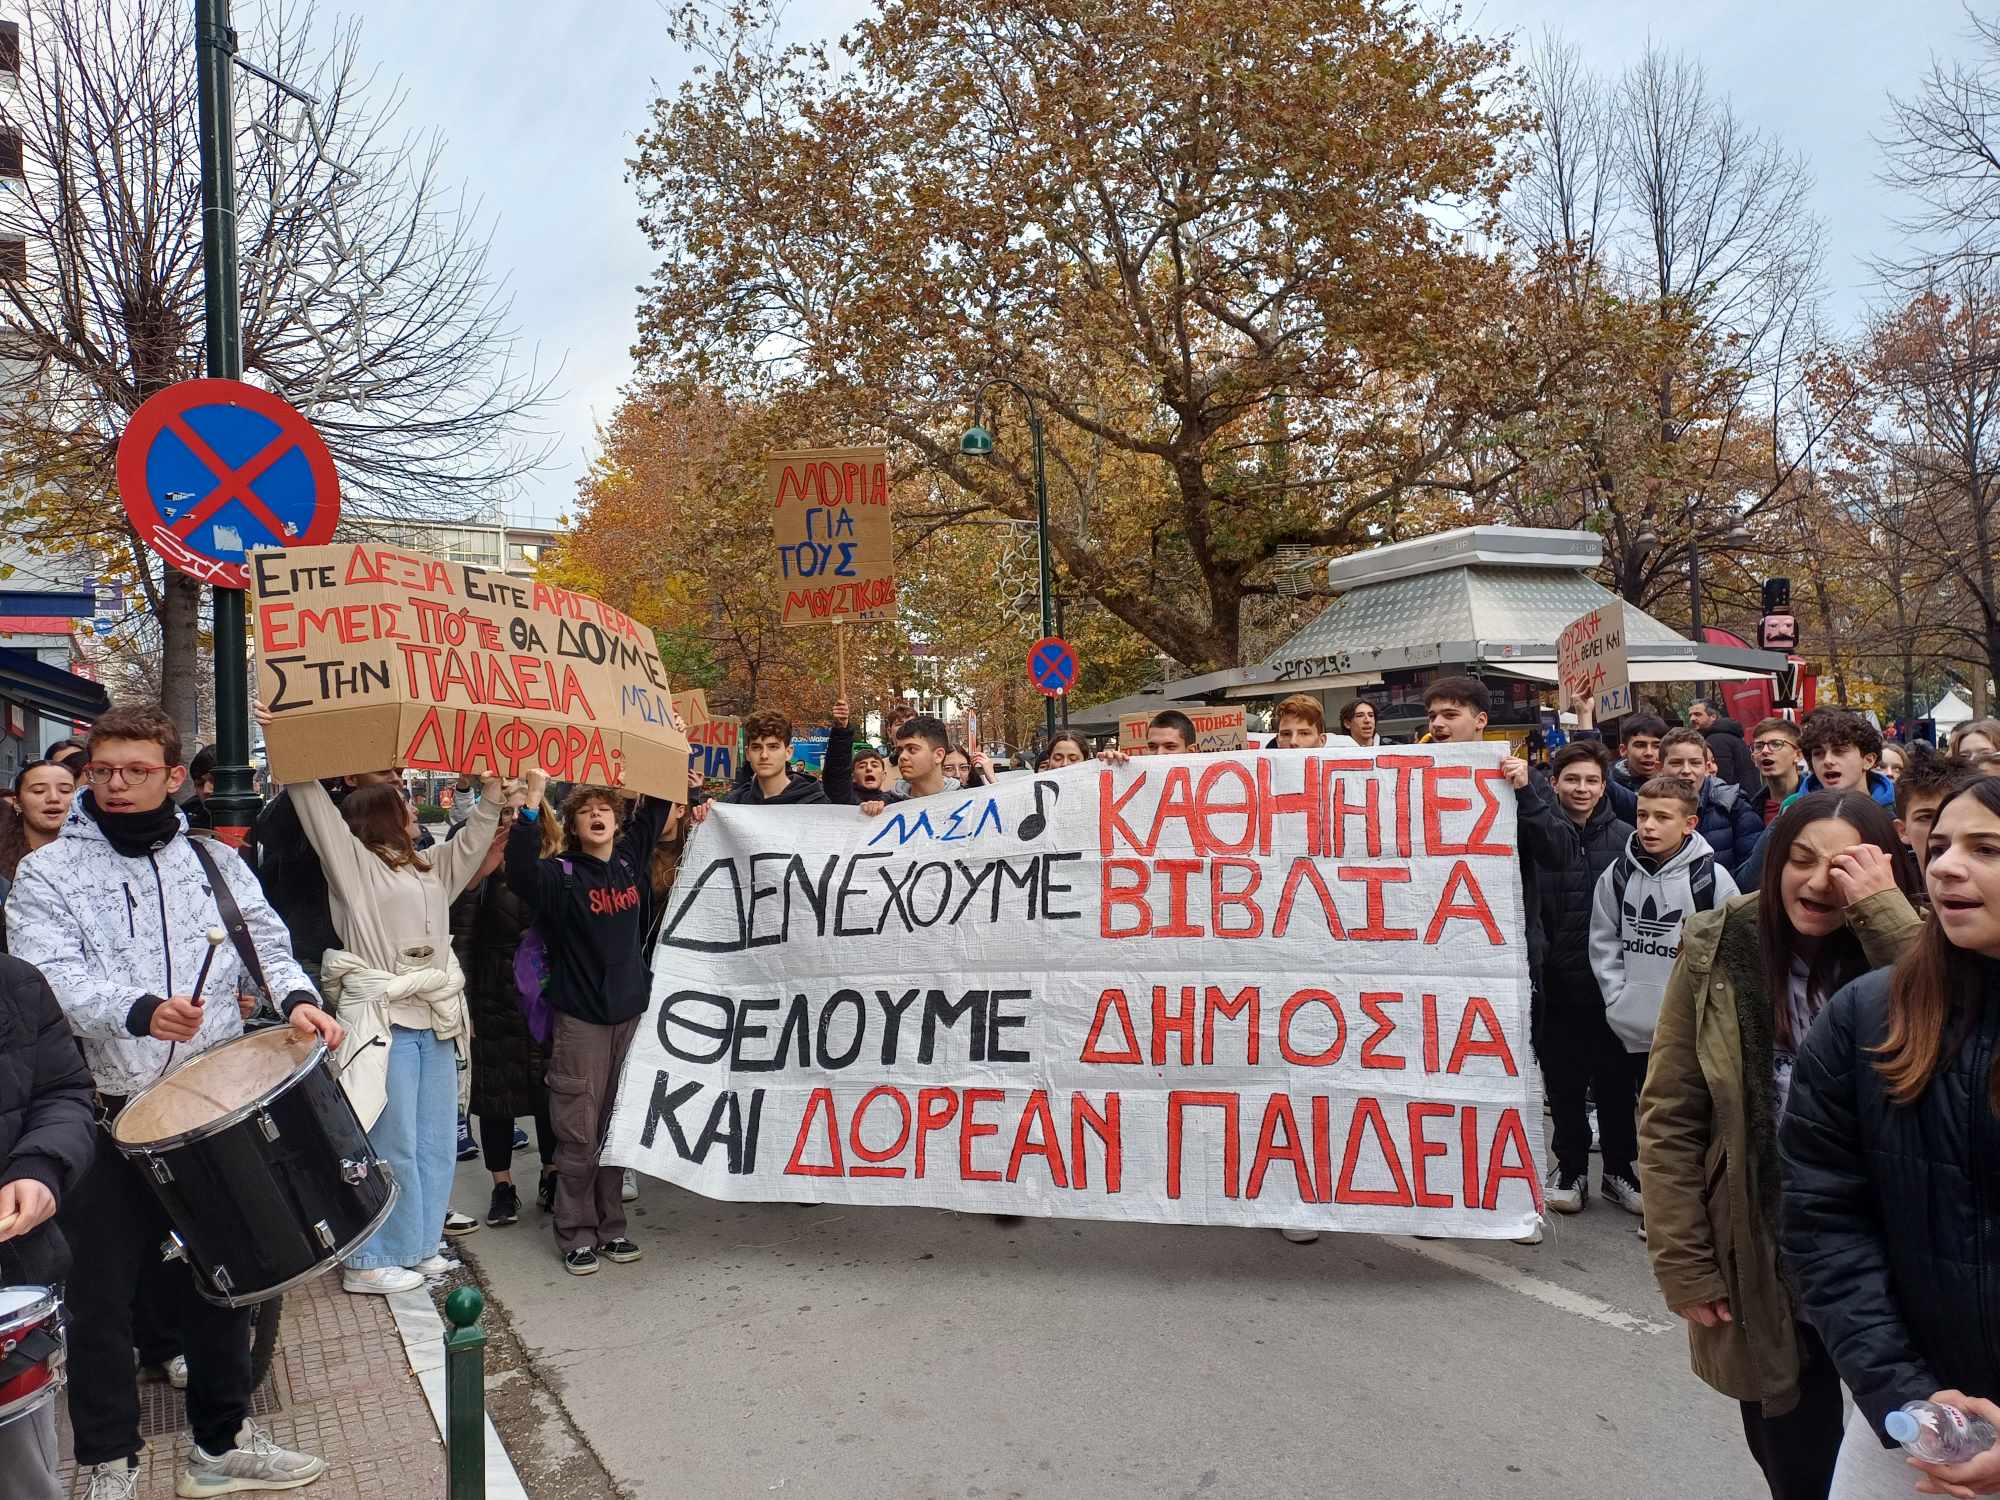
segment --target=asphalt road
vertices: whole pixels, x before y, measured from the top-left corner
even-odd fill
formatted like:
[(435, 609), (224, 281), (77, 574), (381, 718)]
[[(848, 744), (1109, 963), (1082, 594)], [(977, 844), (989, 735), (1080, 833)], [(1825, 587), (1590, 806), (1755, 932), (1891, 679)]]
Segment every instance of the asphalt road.
[[(938, 1211), (721, 1204), (645, 1179), (630, 1225), (646, 1259), (575, 1279), (561, 1269), (546, 1220), (530, 1205), (518, 1226), (482, 1230), (460, 1244), (505, 1308), (528, 1361), (609, 1472), (637, 1500), (779, 1496), (782, 1500), (1046, 1497), (1321, 1496), (1376, 1500), (1704, 1500), (1764, 1493), (1742, 1443), (1736, 1409), (1688, 1373), (1684, 1336), (1660, 1308), (1631, 1217), (1596, 1202), (1580, 1217), (1556, 1220), (1539, 1248), (1330, 1235), (1298, 1247), (1271, 1231), (1031, 1220), (1016, 1226)], [(488, 1179), (476, 1162), (460, 1167), (458, 1207), (484, 1211)], [(531, 1189), (534, 1156), (521, 1154), (519, 1181)]]

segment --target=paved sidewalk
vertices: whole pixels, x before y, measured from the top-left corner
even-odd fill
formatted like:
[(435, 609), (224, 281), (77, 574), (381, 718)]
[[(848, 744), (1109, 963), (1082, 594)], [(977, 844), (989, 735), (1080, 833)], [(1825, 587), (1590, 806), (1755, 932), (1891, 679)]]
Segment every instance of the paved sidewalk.
[[(270, 1375), (252, 1398), (252, 1419), (283, 1446), (321, 1455), (329, 1462), (329, 1473), (299, 1494), (318, 1500), (358, 1500), (377, 1497), (417, 1500), (445, 1495), (446, 1475), (443, 1445), (418, 1379), (412, 1372), (392, 1309), (385, 1298), (343, 1294), (336, 1273), (321, 1276), (283, 1298), (281, 1337)], [(141, 1384), (142, 1432), (148, 1441), (139, 1493), (146, 1500), (168, 1500), (173, 1494), (177, 1468), (189, 1445), (181, 1393), (160, 1381)], [(60, 1423), (65, 1483), (74, 1483), (66, 1409)]]

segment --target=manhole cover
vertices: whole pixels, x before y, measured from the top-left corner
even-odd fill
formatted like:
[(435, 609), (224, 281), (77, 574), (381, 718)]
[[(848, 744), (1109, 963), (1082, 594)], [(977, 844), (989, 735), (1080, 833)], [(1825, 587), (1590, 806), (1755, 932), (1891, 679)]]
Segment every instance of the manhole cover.
[[(162, 1380), (142, 1380), (139, 1386), (140, 1434), (148, 1438), (177, 1433), (185, 1426), (184, 1393)], [(264, 1417), (280, 1412), (282, 1405), (276, 1385), (275, 1370), (253, 1391), (249, 1413), (254, 1417)]]

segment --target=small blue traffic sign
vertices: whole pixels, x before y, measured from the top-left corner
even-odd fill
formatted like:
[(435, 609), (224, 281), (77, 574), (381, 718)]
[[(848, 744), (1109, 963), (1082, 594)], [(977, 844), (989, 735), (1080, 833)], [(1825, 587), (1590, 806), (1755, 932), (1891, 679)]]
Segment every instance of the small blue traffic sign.
[(178, 383), (150, 398), (133, 414), (119, 445), (116, 468), (121, 500), (138, 536), (177, 570), (221, 588), (247, 588), (247, 553), (255, 548), (319, 545), (331, 540), (339, 515), (338, 483), (332, 456), (312, 424), (282, 398), (237, 380), (201, 379)]
[(1038, 692), (1048, 697), (1061, 697), (1069, 691), (1077, 676), (1077, 660), (1071, 647), (1061, 638), (1051, 636), (1038, 641), (1029, 651), (1027, 661), (1027, 677)]

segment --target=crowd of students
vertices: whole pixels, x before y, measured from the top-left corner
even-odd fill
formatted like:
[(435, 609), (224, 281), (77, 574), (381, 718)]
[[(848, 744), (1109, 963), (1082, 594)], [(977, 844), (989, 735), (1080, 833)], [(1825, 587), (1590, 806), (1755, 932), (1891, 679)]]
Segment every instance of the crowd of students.
[[(1594, 1196), (1636, 1218), (1666, 1304), (1688, 1324), (1694, 1373), (1739, 1406), (1746, 1443), (1777, 1498), (2000, 1493), (2000, 1453), (1912, 1474), (1882, 1439), (1882, 1418), (1906, 1401), (1936, 1398), (2000, 1422), (2000, 1339), (1986, 1315), (2000, 1272), (1988, 1227), (2000, 1217), (2000, 1009), (1988, 1000), (2000, 966), (2000, 722), (1965, 725), (1946, 748), (1886, 745), (1867, 719), (1834, 709), (1739, 729), (1699, 703), (1684, 729), (1642, 713), (1620, 722), (1614, 753), (1587, 722), (1542, 771), (1514, 752), (1501, 765), (1517, 795), (1534, 1024), (1552, 1124), (1545, 1204), (1559, 1214), (1589, 1207), (1592, 1144), (1602, 1156)], [(536, 1199), (571, 1275), (641, 1256), (624, 1217), (632, 1186), (598, 1156), (619, 1069), (650, 998), (650, 951), (688, 829), (709, 811), (583, 786), (554, 803), (544, 777), (461, 785), (448, 838), (433, 843), (394, 770), (288, 786), (260, 814), (243, 858), (205, 838), (204, 785), (158, 709), (127, 708), (20, 772), (0, 838), (9, 956), (0, 956), (0, 1280), (60, 1281), (71, 1249), (86, 1251), (91, 1274), (70, 1278), (70, 1411), (89, 1500), (133, 1495), (139, 1442), (134, 1343), (172, 1349), (195, 1435), (179, 1494), (303, 1486), (325, 1469), (319, 1459), (279, 1448), (249, 1421), (247, 1316), (201, 1300), (187, 1274), (144, 1274), (166, 1225), (105, 1131), (125, 1102), (186, 1056), (236, 1037), (258, 1004), (339, 1052), (349, 1090), (405, 1189), (389, 1219), (347, 1259), (341, 1284), (358, 1295), (414, 1289), (453, 1267), (447, 1240), (480, 1224), (448, 1206), (461, 1120), (469, 1112), (493, 1183), (486, 1225), (519, 1222), (512, 1158), (533, 1120), (542, 1167)], [(993, 762), (925, 714), (895, 724), (886, 751), (856, 744), (847, 704), (837, 703), (821, 778), (794, 769), (791, 723), (767, 711), (746, 719), (743, 776), (718, 799), (737, 805), (851, 805), (872, 816), (893, 802), (991, 782)], [(1374, 708), (1351, 702), (1330, 733), (1318, 700), (1300, 695), (1276, 707), (1275, 748), (1378, 743)], [(1491, 705), (1478, 679), (1446, 676), (1427, 689), (1425, 738), (1437, 744), (1482, 739)], [(53, 1425), (33, 1419), (0, 1427), (0, 1469), (32, 1500), (54, 1494)], [(242, 910), (248, 947), (222, 949), (203, 994), (185, 993), (221, 882)], [(1197, 736), (1186, 714), (1165, 708), (1149, 722), (1145, 753), (1191, 753)], [(1123, 757), (1065, 731), (1042, 748), (1038, 769)], [(1842, 1424), (1843, 1382), (1858, 1411)]]

